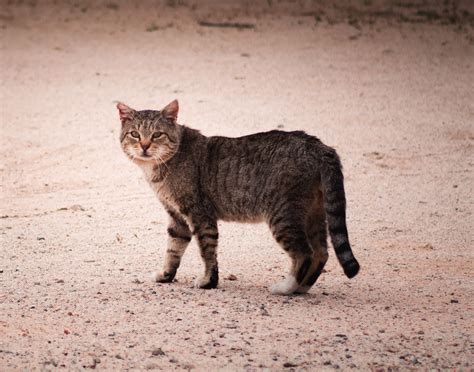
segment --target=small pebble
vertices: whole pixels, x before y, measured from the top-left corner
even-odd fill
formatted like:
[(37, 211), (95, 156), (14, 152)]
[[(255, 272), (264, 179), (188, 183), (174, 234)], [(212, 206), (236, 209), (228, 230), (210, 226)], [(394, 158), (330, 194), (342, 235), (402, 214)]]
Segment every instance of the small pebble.
[(164, 351), (160, 348), (157, 348), (153, 350), (152, 353), (153, 356), (163, 356), (165, 355)]

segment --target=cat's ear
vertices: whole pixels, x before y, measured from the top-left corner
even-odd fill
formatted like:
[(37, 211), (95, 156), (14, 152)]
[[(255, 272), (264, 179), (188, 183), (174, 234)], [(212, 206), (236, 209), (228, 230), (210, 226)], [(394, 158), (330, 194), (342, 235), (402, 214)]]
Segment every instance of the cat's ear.
[(177, 117), (179, 109), (179, 105), (177, 100), (175, 99), (160, 111), (165, 118), (172, 120), (174, 123), (177, 119)]
[(118, 112), (119, 110), (120, 120), (123, 122), (127, 120), (131, 120), (135, 111), (135, 110), (120, 102), (118, 102), (116, 108), (117, 106)]

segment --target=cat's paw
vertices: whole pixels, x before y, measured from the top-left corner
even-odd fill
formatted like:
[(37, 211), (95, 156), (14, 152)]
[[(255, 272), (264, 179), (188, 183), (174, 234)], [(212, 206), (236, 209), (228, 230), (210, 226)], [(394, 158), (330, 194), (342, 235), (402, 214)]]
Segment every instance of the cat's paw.
[(153, 281), (160, 283), (168, 283), (172, 282), (176, 274), (177, 273), (163, 272), (157, 272), (152, 275)]
[(289, 295), (293, 294), (297, 290), (299, 286), (297, 281), (296, 280), (293, 276), (288, 276), (282, 281), (278, 283), (271, 286), (270, 290), (272, 294), (277, 295)]
[(212, 280), (208, 277), (204, 277), (200, 278), (197, 278), (194, 284), (195, 288), (204, 289), (213, 289), (217, 287), (218, 282), (214, 280), (215, 281)]
[(300, 286), (296, 289), (295, 293), (300, 294), (306, 294), (311, 288), (311, 286)]
[(215, 266), (212, 270), (210, 274), (209, 273), (200, 278), (196, 279), (195, 283), (195, 287), (197, 288), (204, 289), (213, 289), (217, 287), (219, 279), (218, 270), (217, 266)]

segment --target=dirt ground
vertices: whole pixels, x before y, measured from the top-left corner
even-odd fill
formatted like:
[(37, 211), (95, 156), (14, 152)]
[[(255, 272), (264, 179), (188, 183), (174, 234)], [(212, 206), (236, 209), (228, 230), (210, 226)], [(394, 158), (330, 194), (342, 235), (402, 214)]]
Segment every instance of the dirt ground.
[[(115, 2), (71, 3), (67, 6), (3, 1), (0, 16), (1, 141), (0, 298), (0, 369), (179, 369), (215, 370), (430, 369), (471, 370), (474, 366), (474, 264), (473, 239), (474, 49), (471, 10), (455, 9), (458, 19), (405, 5), (408, 16), (386, 10), (357, 13), (334, 7), (325, 12), (315, 7), (268, 10), (262, 2), (237, 9), (230, 1), (214, 10), (181, 1), (168, 1), (164, 7)], [(220, 288), (206, 291), (192, 288), (193, 280), (204, 270), (194, 241), (188, 249), (175, 283), (162, 285), (151, 282), (151, 273), (161, 268), (166, 242), (166, 215), (137, 168), (120, 151), (118, 136), (120, 123), (113, 101), (118, 99), (137, 109), (160, 108), (176, 97), (181, 105), (179, 122), (199, 129), (205, 134), (235, 136), (273, 129), (304, 130), (338, 149), (345, 168), (349, 231), (354, 251), (363, 269), (353, 281), (345, 278), (332, 250), (327, 270), (307, 296), (273, 297), (267, 289), (286, 272), (287, 259), (264, 225), (220, 224)], [(244, 23), (248, 28), (204, 27), (202, 21)]]

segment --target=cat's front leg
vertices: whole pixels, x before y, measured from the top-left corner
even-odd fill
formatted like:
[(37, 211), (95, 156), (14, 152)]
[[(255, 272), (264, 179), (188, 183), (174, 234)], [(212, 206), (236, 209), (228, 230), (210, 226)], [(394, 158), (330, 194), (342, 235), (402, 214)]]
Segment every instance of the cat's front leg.
[(191, 239), (192, 235), (190, 230), (185, 220), (174, 211), (168, 210), (170, 216), (170, 220), (168, 228), (168, 242), (163, 271), (160, 273), (155, 274), (154, 281), (163, 283), (170, 282), (174, 279), (182, 257)]
[(217, 250), (218, 234), (217, 221), (207, 221), (205, 222), (195, 223), (195, 233), (197, 237), (200, 253), (205, 265), (205, 271), (203, 276), (196, 281), (195, 285), (197, 288), (208, 289), (216, 288), (218, 284), (218, 273)]

